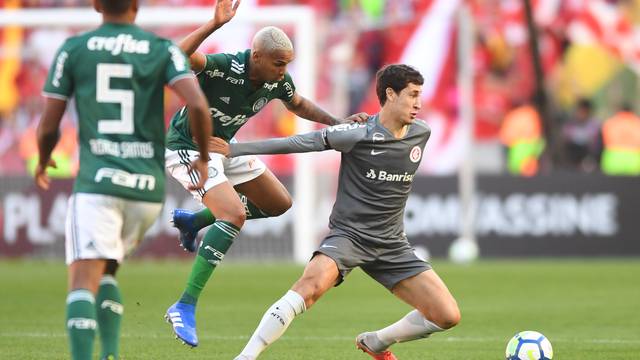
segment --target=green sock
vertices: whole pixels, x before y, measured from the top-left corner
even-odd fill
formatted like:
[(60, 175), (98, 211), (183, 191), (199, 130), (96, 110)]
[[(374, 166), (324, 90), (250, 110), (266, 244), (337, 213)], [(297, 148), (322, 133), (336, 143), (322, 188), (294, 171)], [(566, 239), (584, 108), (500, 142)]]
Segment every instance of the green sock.
[(204, 208), (194, 213), (194, 226), (195, 226), (197, 230), (199, 230), (214, 223), (216, 219), (208, 208)]
[(243, 204), (245, 208), (246, 218), (248, 220), (254, 219), (265, 218), (270, 217), (270, 215), (264, 212), (249, 200), (244, 194), (238, 193)]
[[(247, 215), (246, 219), (248, 220), (253, 219), (266, 218), (271, 216), (263, 211), (250, 201), (248, 199), (244, 194), (238, 193), (239, 197), (245, 208), (246, 215)], [(194, 213), (194, 225), (198, 231), (199, 230), (214, 223), (216, 219), (208, 208), (206, 207)]]
[(186, 288), (180, 300), (182, 302), (192, 304), (196, 304), (199, 296), (215, 268), (222, 260), (225, 254), (230, 247), (234, 239), (237, 235), (240, 229), (231, 223), (221, 220), (217, 220), (207, 232), (204, 237), (193, 265), (187, 284)]
[(92, 359), (93, 346), (96, 329), (96, 315), (94, 295), (89, 290), (83, 289), (76, 289), (69, 293), (66, 300), (66, 326), (70, 345), (71, 359), (76, 360), (88, 360)]
[(105, 274), (101, 280), (96, 299), (96, 310), (102, 351), (100, 359), (118, 359), (120, 327), (123, 311), (121, 295), (117, 282), (113, 276)]

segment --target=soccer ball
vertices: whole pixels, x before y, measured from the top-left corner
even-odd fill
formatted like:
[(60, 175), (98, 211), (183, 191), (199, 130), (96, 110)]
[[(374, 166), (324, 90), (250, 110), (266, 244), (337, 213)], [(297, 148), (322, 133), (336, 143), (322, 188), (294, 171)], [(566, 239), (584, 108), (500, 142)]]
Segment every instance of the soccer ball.
[(541, 333), (534, 331), (524, 331), (516, 334), (508, 343), (506, 349), (506, 360), (552, 360), (553, 352), (551, 344), (547, 338)]

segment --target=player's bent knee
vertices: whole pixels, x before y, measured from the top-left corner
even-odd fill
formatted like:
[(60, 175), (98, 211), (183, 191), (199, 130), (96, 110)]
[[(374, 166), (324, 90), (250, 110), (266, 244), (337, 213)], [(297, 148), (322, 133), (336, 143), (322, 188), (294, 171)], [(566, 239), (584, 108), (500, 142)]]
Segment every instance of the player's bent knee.
[(459, 323), (461, 319), (461, 315), (459, 310), (457, 306), (446, 310), (434, 315), (431, 321), (441, 328), (444, 329), (449, 329), (455, 326)]
[(246, 212), (242, 209), (236, 209), (238, 210), (230, 211), (218, 217), (219, 220), (221, 220), (229, 222), (233, 224), (239, 228), (241, 228), (246, 220)]

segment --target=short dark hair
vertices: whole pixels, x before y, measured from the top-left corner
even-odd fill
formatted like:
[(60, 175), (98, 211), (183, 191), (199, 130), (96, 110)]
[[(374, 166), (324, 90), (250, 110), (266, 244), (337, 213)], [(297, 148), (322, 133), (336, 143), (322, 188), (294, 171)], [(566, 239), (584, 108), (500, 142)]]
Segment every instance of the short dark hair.
[(385, 104), (387, 99), (386, 92), (386, 88), (391, 88), (394, 92), (398, 93), (401, 91), (411, 83), (418, 85), (423, 85), (424, 79), (420, 72), (410, 66), (402, 64), (391, 64), (384, 67), (377, 72), (376, 77), (376, 93), (381, 106)]
[(117, 15), (122, 14), (129, 10), (132, 4), (132, 0), (99, 0), (101, 6), (104, 12), (110, 14)]

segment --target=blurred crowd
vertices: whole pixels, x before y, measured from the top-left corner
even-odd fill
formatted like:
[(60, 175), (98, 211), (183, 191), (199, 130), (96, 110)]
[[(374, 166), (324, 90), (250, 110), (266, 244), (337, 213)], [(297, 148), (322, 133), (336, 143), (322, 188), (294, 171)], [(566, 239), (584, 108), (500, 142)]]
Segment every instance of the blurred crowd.
[[(533, 17), (537, 29), (542, 81), (536, 81), (524, 0), (468, 0), (474, 24), (475, 46), (470, 55), (474, 61), (475, 142), (505, 149), (504, 171), (522, 175), (533, 175), (548, 169), (632, 175), (640, 175), (640, 120), (637, 99), (640, 94), (640, 0), (531, 0)], [(252, 6), (301, 4), (313, 6), (317, 15), (316, 30), (319, 68), (316, 95), (321, 106), (336, 114), (345, 115), (363, 110), (374, 113), (377, 109), (372, 87), (376, 71), (382, 64), (404, 60), (413, 34), (420, 30), (429, 14), (450, 4), (461, 4), (465, 0), (243, 0), (243, 11)], [(67, 36), (81, 29), (17, 28), (0, 29), (0, 174), (24, 174), (30, 172), (36, 162), (35, 130), (42, 108), (41, 89), (56, 49)], [(459, 127), (455, 57), (457, 27), (452, 19), (451, 36), (446, 37), (443, 60), (434, 79), (435, 94), (426, 99), (422, 116), (444, 135), (432, 140), (432, 152), (449, 165), (438, 169), (426, 168), (425, 172), (446, 174), (455, 171), (457, 155), (443, 154), (455, 145), (456, 132)], [(295, 131), (294, 119), (282, 106), (273, 105), (241, 131), (241, 136), (252, 137), (286, 136)], [(72, 176), (77, 152), (74, 117), (70, 115), (63, 120), (62, 140), (55, 153), (60, 166), (58, 176)], [(0, 0), (0, 8), (86, 7), (91, 5), (91, 0)], [(142, 0), (142, 6), (212, 6), (213, 0)], [(420, 38), (426, 49), (417, 59), (432, 57), (438, 42)], [(289, 160), (274, 160), (270, 165), (278, 173), (290, 172)], [(162, 35), (178, 40), (190, 29), (161, 29)], [(169, 98), (166, 111), (167, 120), (180, 104), (177, 99)], [(535, 94), (539, 86), (543, 87), (547, 100), (543, 109)]]

